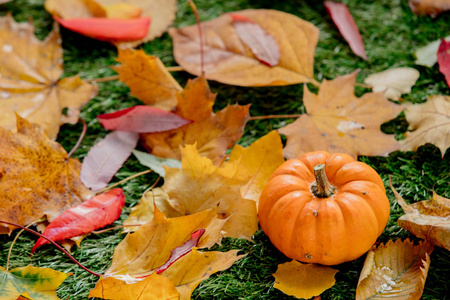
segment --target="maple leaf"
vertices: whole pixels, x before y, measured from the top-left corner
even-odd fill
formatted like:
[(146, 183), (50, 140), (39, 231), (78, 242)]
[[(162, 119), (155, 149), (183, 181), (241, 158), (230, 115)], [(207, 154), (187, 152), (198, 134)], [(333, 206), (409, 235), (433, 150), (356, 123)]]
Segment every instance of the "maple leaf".
[(335, 283), (334, 275), (339, 271), (328, 267), (315, 264), (304, 264), (294, 260), (293, 261), (278, 265), (277, 271), (273, 275), (275, 278), (274, 288), (281, 290), (285, 294), (294, 296), (300, 298), (308, 299), (314, 296), (320, 295), (324, 291), (332, 287)]
[(430, 259), (429, 255), (433, 250), (433, 246), (425, 242), (415, 245), (408, 239), (404, 241), (398, 240), (394, 242), (391, 240), (385, 244), (380, 244), (378, 247), (374, 246), (368, 253), (363, 268), (361, 272), (356, 291), (356, 300), (389, 298), (404, 299), (420, 299), (423, 292), (425, 282), (430, 264)]
[(400, 217), (397, 221), (397, 225), (409, 231), (418, 237), (426, 240), (432, 244), (450, 250), (450, 199), (448, 199), (438, 195), (433, 191), (433, 195), (431, 199), (418, 202), (408, 205), (405, 201), (391, 185), (391, 188), (394, 193), (396, 199), (406, 214)]
[(443, 157), (447, 148), (450, 147), (450, 97), (436, 95), (429, 97), (428, 101), (422, 104), (412, 105), (405, 110), (405, 117), (409, 124), (409, 128), (408, 129), (412, 131), (406, 133), (406, 139), (401, 141), (401, 150), (411, 150), (415, 151), (419, 146), (429, 143), (436, 145), (440, 150)]
[(355, 96), (353, 91), (357, 72), (348, 75), (339, 77), (331, 81), (324, 80), (320, 86), (318, 95), (312, 93), (305, 87), (303, 100), (307, 113), (301, 116), (294, 122), (278, 130), (282, 134), (286, 135), (288, 140), (284, 152), (286, 158), (298, 158), (302, 153), (323, 150), (333, 153), (346, 153), (356, 158), (357, 155), (378, 156), (384, 156), (400, 147), (393, 135), (386, 135), (380, 131), (381, 124), (396, 117), (404, 108), (386, 100), (381, 93), (366, 93), (360, 99)]
[[(46, 215), (51, 221), (63, 211), (78, 204), (87, 199), (93, 194), (81, 182), (79, 178), (81, 163), (75, 159), (68, 159), (67, 154), (61, 145), (48, 139), (42, 128), (36, 124), (32, 124), (17, 115), (17, 134), (0, 127), (0, 199), (0, 219), (12, 222), (21, 225), (27, 225)], [(9, 233), (12, 228), (0, 226), (0, 233)]]
[[(147, 34), (144, 38), (138, 41), (128, 42), (121, 42), (115, 44), (121, 48), (132, 48), (144, 42), (150, 41), (162, 35), (172, 23), (175, 20), (177, 7), (177, 0), (171, 0), (164, 1), (154, 0), (148, 0), (144, 1), (138, 0), (96, 0), (95, 3), (103, 8), (117, 4), (125, 3), (136, 8), (141, 8), (141, 17), (149, 17), (152, 21)], [(96, 17), (97, 11), (90, 6), (84, 1), (74, 0), (67, 0), (63, 1), (55, 0), (46, 0), (45, 7), (48, 12), (63, 19), (82, 18), (87, 18)]]
[[(31, 22), (27, 23), (16, 23), (10, 15), (0, 18), (0, 47), (3, 51), (0, 60), (0, 92), (1, 96), (0, 103), (2, 109), (0, 113), (0, 126), (10, 130), (15, 128), (15, 113), (31, 122), (39, 124), (44, 127), (46, 132), (51, 139), (55, 139), (59, 130), (59, 126), (64, 123), (76, 123), (82, 106), (97, 94), (97, 87), (86, 83), (76, 76), (59, 79), (63, 72), (63, 61), (60, 35), (57, 25), (44, 41), (39, 41), (33, 34), (34, 28)], [(62, 110), (68, 108), (67, 115), (62, 115)]]
[[(119, 218), (125, 203), (125, 198), (121, 188), (116, 188), (105, 193), (95, 196), (79, 205), (69, 209), (52, 221), (44, 230), (43, 235), (54, 241), (58, 241), (82, 235), (110, 224)], [(50, 243), (45, 239), (40, 237), (31, 250), (32, 255), (39, 246)]]
[(450, 0), (408, 0), (408, 4), (411, 10), (415, 13), (419, 15), (426, 14), (424, 15), (429, 15), (433, 17), (435, 17), (439, 14), (450, 9)]
[(61, 272), (48, 268), (40, 268), (27, 265), (29, 266), (12, 269), (8, 273), (5, 268), (0, 267), (0, 294), (3, 299), (15, 299), (24, 296), (28, 299), (31, 298), (35, 300), (56, 300), (60, 299), (56, 295), (56, 290), (70, 274)]
[(183, 92), (177, 94), (178, 102), (175, 113), (181, 117), (187, 119), (194, 121), (193, 122), (177, 129), (159, 133), (145, 133), (141, 135), (142, 141), (144, 145), (150, 153), (160, 157), (180, 159), (181, 155), (180, 150), (180, 146), (197, 143), (199, 151), (202, 155), (210, 158), (218, 165), (223, 159), (225, 151), (236, 143), (242, 135), (246, 123), (249, 118), (249, 105), (243, 106), (237, 105), (229, 105), (225, 108), (217, 113), (213, 113), (212, 108), (216, 95), (211, 93), (205, 78), (202, 76), (188, 82)]
[(133, 283), (129, 283), (123, 280), (112, 277), (101, 277), (94, 289), (89, 292), (89, 297), (96, 297), (104, 299), (117, 300), (155, 299), (162, 300), (179, 299), (179, 294), (175, 287), (175, 284), (168, 278), (154, 273), (143, 280)]
[(140, 50), (133, 50), (127, 49), (123, 50), (119, 48), (117, 60), (121, 65), (112, 67), (119, 75), (119, 79), (130, 87), (131, 93), (148, 105), (152, 105), (159, 108), (169, 111), (177, 105), (177, 93), (182, 91), (181, 87), (164, 66), (160, 59), (156, 56), (146, 55), (144, 51)]
[[(319, 30), (313, 25), (293, 15), (275, 10), (253, 9), (248, 9), (227, 14), (206, 22), (201, 23), (204, 40), (204, 69), (207, 79), (214, 80), (228, 84), (243, 86), (256, 86), (285, 85), (313, 81), (313, 71), (314, 51), (318, 40)], [(277, 43), (280, 53), (279, 63), (272, 67), (265, 64), (253, 54), (251, 50), (241, 38), (243, 34), (236, 31), (235, 22), (236, 16), (250, 20), (273, 38)], [(190, 73), (197, 75), (201, 75), (201, 55), (199, 37), (197, 26), (194, 25), (178, 29), (170, 28), (169, 33), (173, 39), (175, 60), (184, 69)], [(246, 35), (252, 35), (252, 32), (246, 32)], [(238, 31), (242, 30), (238, 26)]]
[(390, 69), (377, 73), (372, 74), (367, 77), (364, 81), (364, 83), (372, 87), (373, 92), (383, 92), (386, 98), (394, 100), (398, 100), (402, 94), (411, 93), (411, 88), (416, 82), (420, 75), (420, 73), (416, 69), (404, 67), (402, 68), (396, 68)]

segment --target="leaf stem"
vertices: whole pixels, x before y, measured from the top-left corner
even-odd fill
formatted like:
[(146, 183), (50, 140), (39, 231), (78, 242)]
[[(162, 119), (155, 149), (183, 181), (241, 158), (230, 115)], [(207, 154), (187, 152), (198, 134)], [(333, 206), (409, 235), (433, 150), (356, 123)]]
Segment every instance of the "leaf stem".
[(309, 78), (309, 83), (313, 84), (314, 86), (319, 87), (321, 86), (321, 83), (317, 81), (313, 78)]
[(188, 3), (193, 11), (193, 12), (195, 16), (198, 28), (199, 33), (200, 49), (201, 69), (201, 75), (205, 74), (204, 73), (204, 51), (203, 38), (201, 25), (197, 8), (193, 0), (188, 0)]
[(138, 227), (142, 225), (143, 224), (128, 224), (126, 225), (121, 225), (105, 229), (96, 231), (93, 231), (90, 233), (95, 234), (99, 234), (109, 231), (114, 230), (119, 228), (128, 227)]
[[(84, 80), (89, 83), (96, 82), (96, 83), (112, 81), (117, 80), (119, 80), (119, 75), (114, 75), (110, 76), (101, 78), (88, 79)], [(174, 66), (170, 67), (166, 67), (166, 70), (170, 72), (175, 72), (184, 71), (182, 67), (180, 66)]]
[(268, 119), (285, 118), (298, 118), (303, 114), (287, 114), (285, 115), (274, 115), (258, 116), (254, 116), (249, 118), (249, 120), (263, 120)]
[[(25, 229), (21, 229), (15, 237), (9, 249), (7, 258), (6, 267), (6, 272), (10, 271), (9, 270), (9, 265), (11, 253), (14, 245), (18, 238)], [(26, 226), (27, 228), (35, 224), (34, 223), (34, 222)]]
[(0, 223), (6, 224), (21, 228), (42, 238), (43, 238), (48, 241), (61, 251), (80, 267), (89, 273), (100, 278), (102, 275), (90, 270), (79, 262), (68, 252), (55, 242), (49, 238), (39, 233), (34, 230), (28, 228), (21, 225), (6, 221), (0, 220)]
[(105, 192), (119, 185), (132, 179), (140, 176), (143, 175), (153, 172), (154, 171), (150, 169), (133, 175), (126, 178), (103, 189), (97, 192), (97, 194), (100, 194)]
[(69, 159), (79, 146), (81, 143), (85, 135), (87, 130), (87, 126), (86, 122), (82, 119), (80, 118), (79, 120), (81, 121), (83, 125), (83, 129), (81, 134), (77, 142), (70, 152), (68, 154), (67, 159)]
[(319, 164), (314, 167), (314, 173), (316, 180), (311, 186), (311, 189), (315, 196), (319, 198), (325, 198), (329, 197), (333, 195), (335, 191), (335, 187), (330, 184), (326, 175), (325, 168), (325, 164)]

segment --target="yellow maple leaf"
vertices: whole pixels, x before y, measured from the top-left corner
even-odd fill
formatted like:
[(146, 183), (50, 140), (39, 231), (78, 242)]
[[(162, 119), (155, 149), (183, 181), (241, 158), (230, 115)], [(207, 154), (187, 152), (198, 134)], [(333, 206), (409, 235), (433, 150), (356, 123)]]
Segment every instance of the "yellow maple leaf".
[(315, 264), (304, 264), (294, 260), (293, 261), (278, 265), (278, 269), (273, 275), (275, 278), (274, 288), (280, 289), (283, 293), (294, 296), (298, 298), (303, 298), (308, 299), (314, 296), (320, 295), (324, 291), (332, 287), (335, 283), (334, 275), (339, 271), (328, 267)]
[[(92, 192), (83, 185), (79, 177), (81, 165), (77, 159), (67, 159), (67, 153), (61, 145), (48, 139), (42, 128), (35, 124), (31, 124), (17, 115), (17, 134), (0, 127), (0, 199), (0, 219), (16, 223), (25, 226), (39, 219), (45, 214), (51, 220), (70, 207), (80, 204), (91, 196)], [(12, 228), (0, 226), (0, 233), (9, 233)]]
[(367, 93), (358, 99), (354, 94), (354, 87), (357, 71), (349, 75), (339, 77), (331, 81), (324, 80), (321, 84), (317, 96), (305, 88), (303, 100), (307, 113), (302, 115), (294, 122), (278, 130), (282, 134), (286, 135), (287, 143), (284, 152), (286, 158), (296, 158), (305, 153), (315, 151), (324, 150), (331, 153), (345, 153), (355, 157), (359, 155), (378, 156), (385, 156), (400, 147), (394, 136), (381, 133), (380, 125), (394, 118), (402, 111), (403, 107), (387, 100), (381, 93)]
[[(39, 41), (33, 34), (34, 28), (32, 23), (16, 23), (10, 15), (0, 18), (0, 47), (3, 51), (0, 57), (0, 104), (2, 108), (0, 112), (0, 126), (7, 129), (15, 129), (15, 113), (29, 121), (43, 126), (48, 136), (52, 139), (56, 138), (60, 125), (64, 123), (76, 123), (82, 106), (97, 94), (97, 87), (86, 83), (76, 76), (59, 79), (63, 72), (63, 60), (60, 34), (57, 25), (44, 41)], [(61, 111), (67, 107), (67, 114), (63, 115)]]
[(119, 52), (117, 60), (122, 65), (113, 67), (114, 70), (118, 72), (120, 80), (129, 86), (133, 95), (142, 100), (145, 104), (150, 105), (169, 111), (176, 106), (177, 102), (176, 94), (183, 90), (178, 83), (166, 69), (159, 58), (155, 56), (146, 55), (143, 50), (133, 50), (127, 49), (123, 50), (119, 48)]

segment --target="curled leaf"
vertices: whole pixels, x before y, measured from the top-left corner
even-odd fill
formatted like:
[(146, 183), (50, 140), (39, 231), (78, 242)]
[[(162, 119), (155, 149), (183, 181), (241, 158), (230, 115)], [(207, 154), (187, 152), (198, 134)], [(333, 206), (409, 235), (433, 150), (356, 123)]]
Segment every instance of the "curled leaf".
[(367, 77), (364, 81), (364, 83), (372, 87), (373, 92), (383, 92), (386, 98), (393, 100), (398, 100), (402, 94), (406, 94), (411, 92), (411, 88), (416, 82), (420, 75), (420, 74), (416, 69), (405, 67), (401, 68), (396, 68), (390, 69), (377, 73), (372, 74)]

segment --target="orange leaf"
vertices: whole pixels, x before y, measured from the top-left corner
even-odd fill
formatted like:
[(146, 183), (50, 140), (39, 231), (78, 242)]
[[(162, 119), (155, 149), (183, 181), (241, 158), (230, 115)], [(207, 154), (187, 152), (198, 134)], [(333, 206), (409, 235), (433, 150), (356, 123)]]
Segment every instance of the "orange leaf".
[[(285, 85), (313, 81), (313, 71), (314, 51), (318, 40), (319, 30), (313, 25), (293, 15), (275, 10), (251, 9), (226, 14), (213, 20), (201, 23), (204, 39), (204, 69), (207, 79), (214, 80), (224, 83), (242, 86), (256, 86)], [(241, 39), (234, 26), (233, 15), (250, 20), (276, 41), (280, 52), (280, 59), (276, 66), (271, 67), (263, 63), (253, 54), (251, 49)], [(174, 42), (174, 56), (179, 65), (189, 72), (196, 75), (201, 75), (200, 56), (200, 45), (197, 25), (176, 29), (171, 28), (169, 32)], [(246, 37), (252, 33), (245, 33)]]
[(180, 159), (181, 155), (180, 150), (180, 146), (197, 143), (200, 154), (213, 160), (215, 164), (220, 164), (224, 157), (225, 151), (236, 143), (242, 135), (244, 127), (249, 117), (249, 106), (229, 105), (225, 108), (217, 113), (213, 113), (212, 108), (216, 95), (211, 93), (205, 78), (202, 76), (188, 82), (183, 92), (177, 94), (178, 102), (175, 113), (182, 117), (193, 121), (194, 122), (178, 129), (165, 132), (144, 134), (141, 136), (144, 146), (153, 154), (160, 157)]
[[(32, 23), (17, 24), (9, 14), (8, 16), (0, 18), (0, 46), (3, 50), (0, 60), (0, 91), (1, 97), (0, 126), (9, 129), (15, 129), (15, 113), (31, 122), (39, 124), (44, 127), (47, 134), (51, 139), (55, 139), (59, 130), (59, 126), (64, 123), (76, 123), (82, 106), (97, 94), (97, 87), (86, 83), (76, 76), (59, 79), (63, 72), (61, 40), (58, 27), (54, 28), (44, 41), (40, 41), (33, 35), (34, 29)], [(68, 108), (67, 115), (62, 115), (62, 110)]]
[[(27, 225), (46, 215), (51, 221), (62, 212), (71, 207), (79, 204), (90, 197), (92, 192), (83, 185), (79, 178), (81, 165), (79, 161), (74, 159), (68, 159), (66, 151), (59, 144), (48, 139), (42, 129), (38, 125), (32, 124), (17, 116), (17, 134), (0, 127), (0, 149), (2, 154), (0, 158), (0, 212), (0, 219), (23, 225)], [(11, 228), (0, 227), (0, 233), (9, 233)]]
[(131, 93), (146, 104), (169, 111), (176, 106), (177, 102), (176, 94), (182, 91), (181, 87), (164, 66), (160, 59), (156, 56), (147, 55), (141, 50), (119, 49), (117, 61), (122, 64), (113, 68), (119, 75), (119, 79), (130, 87)]
[[(63, 19), (84, 18), (90, 18), (102, 15), (112, 17), (111, 12), (107, 15), (111, 8), (116, 14), (118, 9), (113, 6), (120, 4), (128, 4), (128, 8), (141, 9), (141, 17), (146, 17), (150, 18), (152, 22), (146, 35), (143, 39), (131, 42), (120, 42), (115, 44), (121, 48), (131, 48), (160, 36), (164, 33), (174, 20), (176, 16), (177, 4), (177, 0), (167, 0), (163, 1), (155, 0), (148, 0), (144, 1), (140, 0), (96, 0), (94, 5), (96, 8), (92, 10), (92, 1), (87, 2), (78, 0), (46, 0), (45, 5), (46, 10), (53, 15)], [(121, 10), (120, 15), (126, 13)]]
[(408, 239), (404, 241), (398, 240), (394, 242), (391, 240), (387, 243), (372, 248), (368, 253), (361, 273), (356, 291), (356, 300), (375, 299), (391, 299), (393, 298), (401, 300), (419, 300), (423, 292), (425, 282), (430, 264), (430, 259), (429, 255), (433, 250), (433, 246), (425, 242), (415, 245)]
[(275, 282), (274, 287), (280, 290), (287, 295), (292, 295), (298, 298), (303, 298), (308, 299), (314, 296), (320, 295), (324, 291), (332, 287), (335, 283), (334, 275), (339, 271), (328, 267), (315, 264), (304, 264), (294, 260), (293, 261), (278, 265), (278, 269), (273, 275), (275, 278)]
[(324, 80), (320, 86), (318, 95), (311, 93), (306, 87), (303, 100), (307, 113), (298, 118), (295, 122), (278, 130), (288, 138), (284, 153), (286, 158), (298, 158), (302, 153), (323, 150), (333, 153), (346, 153), (356, 158), (357, 155), (378, 156), (384, 156), (400, 147), (393, 135), (386, 135), (380, 131), (381, 124), (397, 116), (404, 107), (390, 102), (380, 93), (367, 93), (358, 99), (354, 94), (354, 87), (357, 71), (349, 75), (339, 77), (331, 81)]

